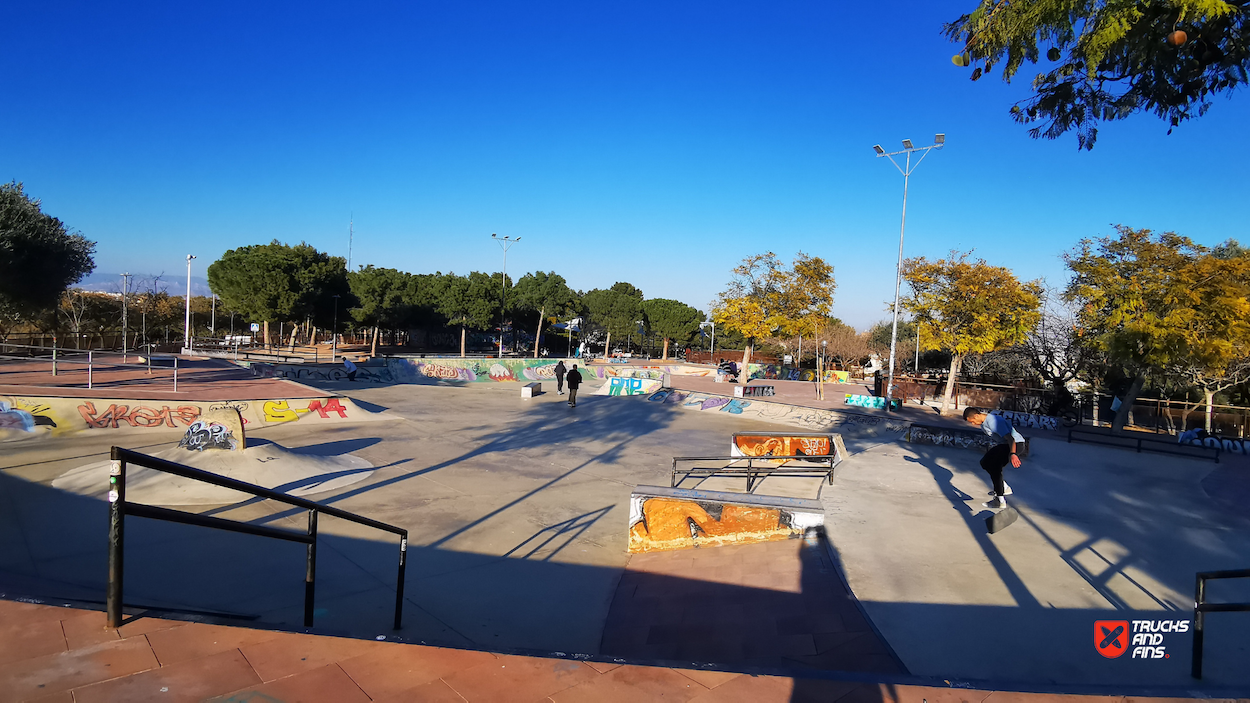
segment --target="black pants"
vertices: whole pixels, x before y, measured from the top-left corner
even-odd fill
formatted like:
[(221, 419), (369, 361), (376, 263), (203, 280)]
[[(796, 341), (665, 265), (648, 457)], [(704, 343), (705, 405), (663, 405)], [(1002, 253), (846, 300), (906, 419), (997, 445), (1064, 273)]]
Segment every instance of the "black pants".
[(348, 372), (347, 375), (348, 380), (354, 382), (356, 377), (357, 371), (353, 370)]
[(987, 451), (980, 461), (981, 466), (990, 476), (997, 496), (1005, 496), (1005, 483), (1003, 479), (1003, 470), (1010, 460), (1011, 448), (1010, 444), (998, 444)]
[(569, 397), (568, 404), (575, 406), (578, 387), (570, 385), (569, 390)]
[(557, 392), (562, 392), (564, 384), (564, 375), (558, 375), (554, 378), (556, 378), (557, 388)]

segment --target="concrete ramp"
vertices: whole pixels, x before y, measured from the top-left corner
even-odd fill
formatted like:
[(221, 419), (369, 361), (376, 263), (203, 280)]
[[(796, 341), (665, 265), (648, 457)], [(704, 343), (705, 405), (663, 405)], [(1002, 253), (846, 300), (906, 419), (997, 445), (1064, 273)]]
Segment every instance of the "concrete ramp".
[(631, 494), (629, 536), (629, 549), (632, 553), (751, 543), (799, 538), (823, 529), (824, 509), (819, 501), (797, 498), (638, 485)]
[(611, 377), (594, 394), (599, 395), (622, 396), (649, 395), (663, 388), (663, 380), (631, 377)]

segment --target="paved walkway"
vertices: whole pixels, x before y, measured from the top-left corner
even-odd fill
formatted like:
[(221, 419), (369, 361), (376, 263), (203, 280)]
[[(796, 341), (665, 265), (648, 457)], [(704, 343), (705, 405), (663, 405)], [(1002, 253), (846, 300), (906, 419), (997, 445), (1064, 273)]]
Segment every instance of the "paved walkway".
[[(131, 365), (95, 365), (91, 372), (91, 388), (88, 388), (88, 373), (86, 364), (58, 362), (57, 376), (52, 376), (52, 361), (40, 359), (25, 361), (0, 361), (0, 395), (79, 397), (104, 397), (120, 399), (209, 401), (317, 397), (325, 396), (324, 392), (288, 380), (254, 377), (250, 370), (223, 360), (179, 358), (178, 390), (174, 393), (173, 368), (152, 366), (150, 375), (147, 368), (134, 364), (136, 357), (131, 355)], [(121, 355), (112, 355), (108, 363), (113, 363), (121, 360)]]
[(601, 651), (607, 655), (655, 660), (675, 659), (788, 668), (807, 668), (889, 674), (906, 672), (872, 628), (835, 569), (824, 540), (812, 539), (638, 554), (632, 556), (616, 590), (605, 628)]
[(773, 702), (905, 703), (970, 701), (980, 703), (1125, 703), (1144, 700), (1112, 696), (1073, 696), (907, 685), (857, 680), (762, 676), (726, 671), (631, 665), (623, 662), (531, 657), (467, 650), (288, 633), (139, 617), (115, 630), (105, 630), (103, 612), (0, 600), (0, 703), (124, 703), (216, 701), (226, 703), (295, 701), (345, 703), (429, 701), (552, 701), (629, 702), (667, 700), (696, 703)]

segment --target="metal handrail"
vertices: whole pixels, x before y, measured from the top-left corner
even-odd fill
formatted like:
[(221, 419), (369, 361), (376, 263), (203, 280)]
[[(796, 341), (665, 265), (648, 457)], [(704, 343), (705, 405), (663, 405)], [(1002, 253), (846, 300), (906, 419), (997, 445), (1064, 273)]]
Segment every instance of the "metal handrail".
[[(747, 491), (751, 491), (759, 475), (770, 476), (806, 476), (817, 472), (827, 475), (827, 481), (831, 485), (833, 481), (833, 473), (838, 462), (836, 454), (822, 455), (736, 456), (719, 456), (673, 457), (670, 487), (676, 487), (679, 474), (684, 478), (696, 473), (712, 476), (746, 476), (748, 481)], [(746, 467), (727, 466), (716, 468), (703, 469), (695, 468), (680, 470), (677, 466), (678, 462), (690, 462), (693, 461), (729, 461), (733, 463), (746, 462)], [(759, 467), (754, 466), (754, 461), (806, 461), (815, 463), (828, 464), (827, 468), (793, 466)]]
[[(302, 543), (307, 545), (305, 584), (304, 627), (313, 627), (318, 512), (401, 536), (394, 620), (394, 629), (400, 629), (402, 612), (408, 532), (404, 529), (309, 500), (119, 447), (113, 446), (110, 453), (108, 579), (106, 599), (107, 627), (118, 628), (122, 623), (124, 547), (124, 519), (126, 515), (162, 520)], [(132, 464), (277, 501), (308, 510), (308, 527), (305, 533), (263, 526), (126, 501), (126, 464)]]
[[(1136, 452), (1140, 454), (1143, 450), (1189, 457), (1196, 456), (1190, 450), (1209, 450), (1214, 452), (1214, 456), (1201, 458), (1212, 458), (1218, 465), (1222, 448), (1203, 445), (1192, 445), (1178, 444), (1173, 441), (1159, 439), (1153, 436), (1136, 437), (1132, 435), (1100, 431), (1089, 428), (1074, 427), (1068, 431), (1068, 443), (1079, 441), (1129, 448), (1129, 445), (1092, 439), (1082, 439), (1073, 437), (1077, 433), (1088, 436), (1119, 439), (1131, 441), (1136, 443)], [(1159, 447), (1147, 447), (1142, 444), (1148, 442)]]
[[(87, 365), (87, 389), (93, 389), (93, 372), (96, 367), (121, 368), (145, 368), (150, 376), (152, 367), (151, 360), (153, 355), (149, 353), (145, 355), (135, 352), (136, 357), (142, 356), (147, 359), (146, 364), (99, 361), (94, 356), (95, 350), (86, 350), (87, 360), (83, 361), (67, 359), (63, 356), (58, 357), (56, 353), (58, 349), (53, 348), (53, 354), (50, 358), (52, 366), (51, 375), (58, 376), (58, 365), (69, 364)], [(168, 355), (173, 361), (173, 393), (178, 391), (178, 367), (179, 358), (175, 355)], [(0, 355), (0, 360), (29, 361), (33, 359), (45, 359), (49, 357), (23, 357), (7, 355)], [(105, 352), (120, 355), (120, 352)]]
[(1193, 678), (1202, 678), (1202, 663), (1204, 639), (1204, 615), (1208, 612), (1250, 612), (1250, 603), (1206, 603), (1205, 598), (1206, 580), (1237, 578), (1250, 578), (1250, 569), (1205, 572), (1196, 573), (1196, 584), (1194, 614), (1194, 627), (1191, 672)]

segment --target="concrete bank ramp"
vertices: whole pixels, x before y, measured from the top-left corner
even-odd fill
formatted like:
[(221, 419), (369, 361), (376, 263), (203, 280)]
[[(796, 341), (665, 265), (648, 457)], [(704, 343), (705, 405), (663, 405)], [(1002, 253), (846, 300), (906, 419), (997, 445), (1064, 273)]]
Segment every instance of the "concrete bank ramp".
[(858, 451), (853, 445), (855, 440), (893, 441), (901, 437), (910, 423), (885, 416), (820, 409), (776, 402), (663, 388), (648, 396), (649, 401), (694, 412), (719, 412), (796, 427), (815, 432), (836, 432), (845, 438), (852, 453)]
[[(155, 457), (298, 496), (308, 496), (342, 488), (368, 478), (373, 472), (373, 465), (365, 459), (348, 454), (336, 456), (319, 454), (299, 449), (290, 449), (266, 440), (250, 439), (248, 447), (242, 451), (194, 451), (176, 446), (154, 453)], [(137, 466), (127, 466), (127, 499), (142, 503), (165, 506), (220, 505), (236, 503), (253, 497), (247, 494)], [(102, 460), (73, 469), (53, 481), (52, 487), (85, 496), (106, 499), (109, 487), (109, 460)]]

